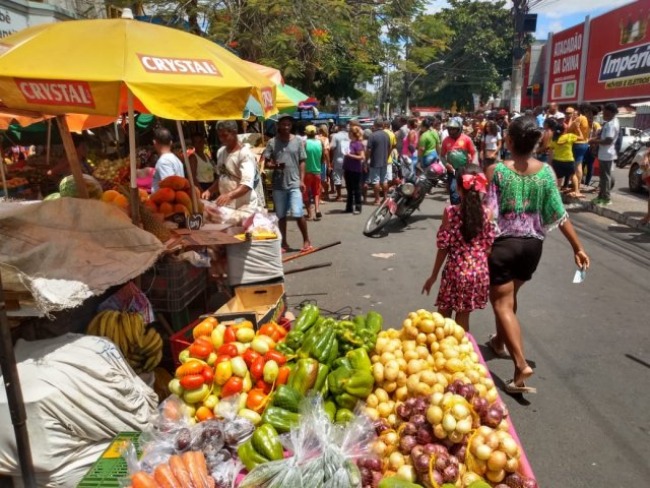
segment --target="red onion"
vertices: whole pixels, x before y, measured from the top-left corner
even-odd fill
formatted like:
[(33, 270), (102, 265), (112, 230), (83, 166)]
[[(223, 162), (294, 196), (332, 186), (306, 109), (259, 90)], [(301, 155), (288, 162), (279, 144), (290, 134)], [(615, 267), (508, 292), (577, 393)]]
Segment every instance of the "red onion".
[(450, 455), (449, 458), (448, 464), (451, 465), (458, 467), (459, 466), (459, 462), (458, 458), (454, 455)]
[(489, 426), (487, 427), (496, 428), (500, 424), (503, 418), (503, 410), (496, 404), (491, 404), (488, 408), (481, 420), (483, 424)]
[(538, 486), (537, 481), (532, 478), (524, 478), (523, 485), (524, 488), (538, 488)]
[(371, 470), (365, 467), (361, 467), (360, 470), (361, 480), (363, 485), (371, 485), (373, 480), (373, 475)]
[(415, 397), (409, 397), (405, 402), (406, 406), (410, 409), (412, 409), (415, 407), (417, 400)]
[(467, 447), (466, 444), (456, 444), (450, 451), (451, 454), (460, 462), (465, 462), (466, 451)]
[(443, 474), (443, 481), (449, 483), (455, 483), (458, 477), (459, 473), (459, 469), (457, 465), (456, 466), (452, 465), (449, 465), (444, 469)]
[(438, 485), (442, 485), (444, 483), (442, 473), (439, 472), (434, 470), (432, 474), (433, 481)]
[(418, 426), (411, 422), (407, 422), (409, 423), (402, 424), (404, 425), (402, 429), (402, 435), (413, 435), (413, 436), (417, 433), (418, 429)]
[(510, 488), (523, 488), (523, 478), (517, 473), (513, 473), (506, 476), (502, 483)]
[(449, 462), (449, 456), (446, 454), (441, 454), (436, 457), (435, 463), (435, 467), (437, 471), (442, 471), (448, 466)]
[(380, 471), (377, 471), (373, 472), (373, 479), (372, 488), (377, 488), (383, 477), (383, 473)]
[(407, 404), (403, 403), (397, 407), (396, 411), (398, 416), (403, 420), (408, 420), (411, 415), (412, 411), (412, 410)]
[(420, 445), (416, 445), (411, 451), (411, 456), (412, 460), (413, 460), (426, 452), (425, 450), (425, 446)]
[(390, 429), (390, 427), (387, 421), (387, 420), (382, 418), (375, 421), (373, 423), (377, 436), (381, 435), (383, 432)]
[(400, 443), (400, 450), (403, 454), (408, 455), (411, 451), (417, 444), (415, 437), (411, 435), (406, 435), (401, 438)]
[(410, 423), (414, 424), (417, 428), (424, 426), (428, 424), (428, 422), (425, 415), (421, 414), (417, 414), (410, 417)]
[(414, 467), (418, 473), (426, 473), (429, 471), (430, 461), (430, 456), (426, 454), (421, 454), (420, 456), (414, 459)]
[(366, 467), (372, 471), (377, 471), (381, 472), (382, 470), (382, 463), (380, 459), (376, 458), (367, 458), (365, 461), (365, 467)]
[(488, 402), (485, 398), (478, 396), (474, 398), (473, 397), (472, 404), (474, 409), (476, 413), (480, 416), (484, 414), (487, 410), (488, 406)]
[(433, 436), (430, 430), (427, 426), (423, 426), (418, 429), (416, 436), (416, 438), (419, 444), (428, 444), (432, 442), (433, 440)]
[(415, 413), (423, 415), (426, 411), (430, 402), (424, 397), (419, 397), (417, 398), (416, 399), (415, 405), (413, 408), (413, 413)]
[(431, 443), (433, 444), (427, 444), (424, 448), (426, 453), (427, 452), (431, 451), (431, 454), (433, 454), (437, 457), (441, 455), (448, 455), (448, 449), (443, 445), (436, 443)]

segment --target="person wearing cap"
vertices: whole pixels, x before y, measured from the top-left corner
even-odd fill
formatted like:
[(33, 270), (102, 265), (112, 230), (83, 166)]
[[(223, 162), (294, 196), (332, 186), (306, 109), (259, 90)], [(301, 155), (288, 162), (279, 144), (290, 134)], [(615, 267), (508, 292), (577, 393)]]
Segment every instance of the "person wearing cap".
[(460, 195), (458, 194), (455, 173), (459, 169), (474, 161), (476, 157), (476, 149), (470, 137), (462, 133), (462, 125), (457, 119), (452, 119), (447, 125), (449, 136), (442, 141), (440, 156), (448, 172), (447, 185), (450, 196), (451, 205), (456, 205), (460, 203)]
[(322, 165), (324, 160), (325, 148), (323, 142), (316, 137), (317, 133), (317, 128), (313, 125), (309, 125), (305, 127), (305, 134), (306, 138), (305, 145), (306, 160), (305, 167), (305, 189), (303, 193), (303, 201), (307, 207), (310, 205), (311, 199), (313, 199), (315, 208), (315, 215), (314, 220), (319, 221), (322, 217), (320, 210), (321, 181)]
[(279, 225), (282, 237), (282, 248), (285, 253), (289, 248), (287, 237), (287, 217), (290, 210), (292, 217), (296, 220), (303, 239), (302, 253), (312, 249), (308, 234), (307, 222), (305, 218), (302, 194), (305, 189), (305, 168), (306, 154), (304, 145), (301, 138), (291, 133), (293, 125), (293, 118), (289, 115), (281, 115), (277, 124), (277, 135), (269, 140), (263, 154), (268, 168), (273, 169), (272, 184), (274, 208), (279, 221)]

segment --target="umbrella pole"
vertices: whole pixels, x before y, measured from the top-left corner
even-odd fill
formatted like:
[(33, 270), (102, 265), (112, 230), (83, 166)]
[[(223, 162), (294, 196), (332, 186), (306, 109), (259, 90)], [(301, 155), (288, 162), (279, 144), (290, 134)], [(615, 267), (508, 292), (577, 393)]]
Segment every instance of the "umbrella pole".
[(47, 120), (47, 130), (46, 151), (46, 166), (49, 167), (51, 155), (51, 133), (52, 127), (51, 120), (49, 117)]
[(6, 305), (2, 285), (2, 280), (0, 271), (0, 367), (7, 396), (8, 405), (16, 439), (18, 458), (21, 470), (23, 485), (27, 488), (36, 488), (36, 483), (28, 432), (26, 423), (27, 419), (13, 346), (10, 328), (6, 313)]
[(89, 198), (88, 190), (86, 186), (77, 152), (68, 126), (66, 117), (63, 115), (57, 115), (57, 121), (62, 141), (69, 163), (70, 168), (77, 188), (77, 193), (79, 197), (87, 199)]
[(4, 167), (5, 167), (4, 158), (1, 153), (1, 150), (0, 152), (0, 175), (2, 180), (2, 184), (4, 192), (4, 197), (2, 198), (6, 201), (10, 200), (9, 199), (9, 196), (6, 178)]
[(191, 198), (193, 209), (198, 213), (198, 200), (195, 189), (195, 182), (194, 182), (188, 155), (181, 121), (177, 119), (176, 123), (183, 154), (184, 161), (186, 174), (188, 180), (190, 184)]
[(130, 177), (130, 202), (132, 222), (136, 226), (140, 224), (139, 201), (139, 193), (137, 185), (136, 149), (135, 128), (134, 105), (133, 95), (130, 89), (128, 89), (127, 99), (128, 107), (128, 121), (129, 143)]

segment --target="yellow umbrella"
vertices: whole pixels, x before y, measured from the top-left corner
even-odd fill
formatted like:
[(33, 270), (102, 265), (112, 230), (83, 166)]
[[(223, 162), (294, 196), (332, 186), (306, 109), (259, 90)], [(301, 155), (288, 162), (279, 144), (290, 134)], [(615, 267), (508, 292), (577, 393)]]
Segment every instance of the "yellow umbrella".
[(54, 114), (81, 113), (114, 116), (128, 111), (128, 89), (135, 95), (134, 108), (139, 111), (152, 113), (161, 117), (180, 120), (199, 120), (223, 118), (239, 119), (250, 94), (260, 102), (269, 116), (274, 113), (275, 84), (214, 42), (178, 30), (128, 19), (103, 19), (72, 21), (33, 26), (3, 39), (0, 49), (0, 96), (8, 107)]
[[(177, 120), (181, 141), (184, 146), (180, 120), (239, 119), (250, 94), (259, 101), (267, 116), (278, 112), (275, 106), (275, 85), (228, 51), (206, 39), (178, 30), (128, 19), (100, 19), (62, 22), (31, 27), (3, 39), (0, 45), (0, 97), (9, 108), (30, 110), (55, 115), (72, 113), (115, 116), (127, 111), (129, 115), (132, 192), (136, 192), (134, 110), (151, 113), (161, 117)], [(71, 161), (71, 168), (83, 197), (85, 190), (64, 119), (59, 118), (64, 145)], [(186, 157), (187, 177), (194, 186)]]

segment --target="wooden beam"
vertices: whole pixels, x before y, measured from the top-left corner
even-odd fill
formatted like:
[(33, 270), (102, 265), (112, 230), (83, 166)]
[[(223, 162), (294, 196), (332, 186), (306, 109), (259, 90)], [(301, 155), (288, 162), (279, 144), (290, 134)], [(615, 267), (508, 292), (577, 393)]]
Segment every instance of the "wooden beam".
[(62, 141), (77, 189), (77, 195), (81, 198), (89, 199), (88, 191), (83, 176), (80, 163), (73, 139), (67, 123), (67, 119), (63, 114), (56, 117)]

